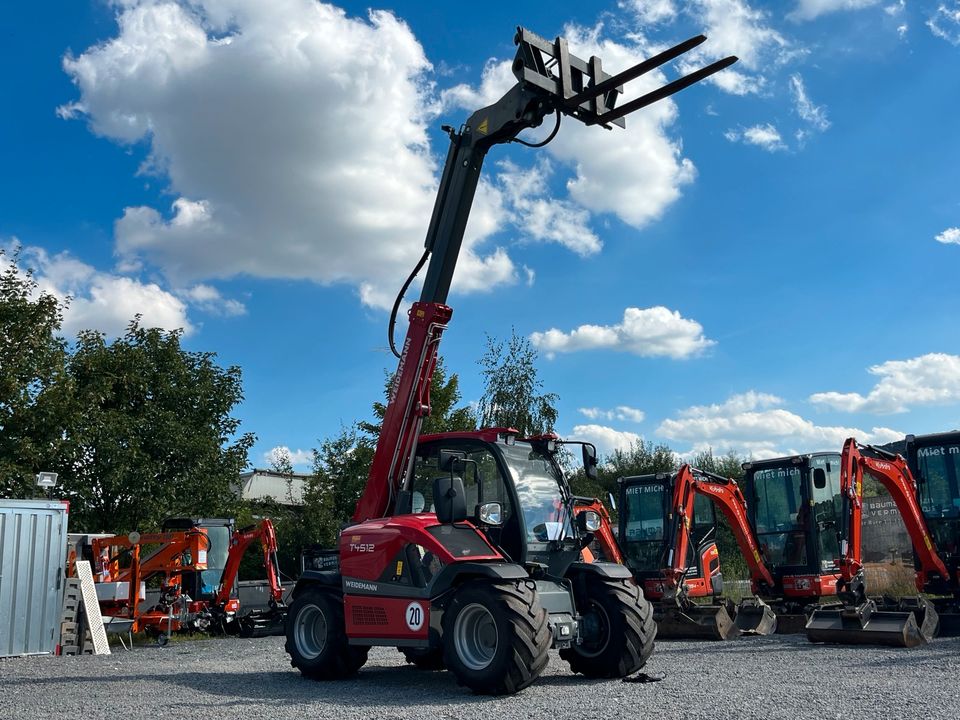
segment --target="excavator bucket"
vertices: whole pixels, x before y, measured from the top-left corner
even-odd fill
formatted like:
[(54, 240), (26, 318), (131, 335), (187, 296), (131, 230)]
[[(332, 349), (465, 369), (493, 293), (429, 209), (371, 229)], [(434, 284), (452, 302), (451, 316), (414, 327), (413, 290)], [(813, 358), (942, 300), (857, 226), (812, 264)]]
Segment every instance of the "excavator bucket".
[(880, 610), (872, 599), (856, 606), (844, 605), (829, 606), (815, 610), (805, 628), (810, 641), (837, 644), (881, 645), (899, 647), (914, 647), (926, 644), (936, 631), (937, 622), (935, 609), (928, 601), (921, 600), (922, 612), (907, 610)]
[(745, 598), (736, 609), (735, 623), (740, 633), (751, 635), (769, 635), (779, 631), (778, 617), (770, 606), (758, 598)]
[(655, 609), (655, 618), (658, 627), (657, 638), (662, 639), (688, 639), (727, 640), (736, 638), (741, 634), (734, 621), (730, 609), (724, 604), (697, 605), (692, 603), (684, 607), (673, 604), (663, 604)]

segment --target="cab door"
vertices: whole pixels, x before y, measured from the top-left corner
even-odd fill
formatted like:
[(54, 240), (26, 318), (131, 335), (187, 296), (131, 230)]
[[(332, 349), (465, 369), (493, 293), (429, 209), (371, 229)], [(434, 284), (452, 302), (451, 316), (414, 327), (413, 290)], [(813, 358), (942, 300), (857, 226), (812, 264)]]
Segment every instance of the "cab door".
[(509, 486), (504, 479), (504, 470), (496, 455), (489, 445), (480, 441), (468, 439), (445, 439), (419, 445), (415, 461), (412, 488), (414, 512), (433, 512), (433, 480), (439, 477), (450, 477), (450, 472), (439, 469), (439, 453), (441, 449), (465, 453), (465, 460), (458, 474), (464, 485), (468, 517), (474, 518), (477, 506), (482, 503), (500, 502), (502, 523), (497, 527), (485, 526), (483, 530), (490, 542), (503, 551), (514, 562), (523, 562), (523, 544), (521, 540), (520, 522), (516, 510), (516, 503)]
[(837, 562), (840, 555), (837, 531), (841, 508), (840, 477), (840, 456), (813, 457), (810, 462), (810, 516), (813, 551), (810, 555), (819, 563), (819, 567), (810, 569), (816, 572), (834, 572), (838, 570)]

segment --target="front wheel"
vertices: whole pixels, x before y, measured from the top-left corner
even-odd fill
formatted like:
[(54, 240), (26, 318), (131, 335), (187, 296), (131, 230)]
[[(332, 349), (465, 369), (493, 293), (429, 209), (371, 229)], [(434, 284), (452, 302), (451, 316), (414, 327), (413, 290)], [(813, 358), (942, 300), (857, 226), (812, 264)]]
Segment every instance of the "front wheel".
[(561, 658), (567, 661), (572, 671), (593, 678), (609, 678), (626, 677), (642, 668), (653, 651), (657, 627), (653, 617), (652, 606), (644, 598), (637, 585), (628, 580), (618, 580), (591, 576), (587, 578), (585, 603), (581, 610), (581, 643), (560, 651)]
[(349, 645), (347, 641), (342, 600), (330, 592), (311, 587), (306, 589), (296, 597), (289, 609), (286, 626), (286, 650), (291, 658), (291, 665), (299, 670), (303, 676), (315, 680), (330, 680), (353, 676), (366, 661), (369, 647)]
[(542, 607), (533, 587), (524, 582), (512, 584), (496, 584), (482, 580), (474, 580), (464, 584), (455, 594), (443, 615), (443, 659), (446, 666), (456, 677), (458, 682), (479, 694), (499, 695), (516, 693), (529, 685), (540, 675), (547, 663), (550, 640), (546, 611)]

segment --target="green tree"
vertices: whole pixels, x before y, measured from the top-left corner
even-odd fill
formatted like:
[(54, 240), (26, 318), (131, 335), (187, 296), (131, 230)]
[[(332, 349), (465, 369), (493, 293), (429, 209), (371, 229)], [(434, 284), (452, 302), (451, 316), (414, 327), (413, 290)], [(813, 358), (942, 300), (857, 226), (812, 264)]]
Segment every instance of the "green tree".
[(248, 451), (254, 440), (252, 433), (237, 435), (240, 421), (229, 414), (242, 398), (241, 375), (239, 367), (220, 368), (210, 352), (188, 352), (181, 347), (181, 332), (142, 328), (135, 318), (123, 336), (108, 344), (102, 332), (81, 331), (67, 369), (73, 385), (72, 418), (66, 429), (66, 451), (59, 466), (65, 494), (71, 501), (71, 525), (89, 531), (125, 531), (156, 528), (169, 515), (232, 513), (238, 508), (232, 488), (241, 470), (248, 464)]
[(525, 435), (535, 435), (552, 431), (555, 425), (558, 414), (555, 406), (558, 399), (557, 393), (542, 393), (542, 383), (538, 377), (536, 363), (539, 354), (526, 337), (519, 336), (513, 328), (510, 339), (504, 342), (487, 335), (485, 353), (478, 362), (481, 367), (485, 388), (479, 404), (479, 425), (486, 427), (513, 427)]
[(38, 471), (54, 469), (52, 461), (60, 452), (71, 383), (65, 373), (67, 353), (65, 341), (57, 336), (62, 322), (63, 305), (52, 294), (41, 292), (31, 272), (19, 271), (17, 251), (10, 256), (0, 250), (0, 261), (4, 265), (0, 279), (0, 497), (26, 498), (36, 496), (34, 476)]
[(304, 528), (306, 537), (312, 538), (312, 542), (331, 547), (335, 545), (337, 534), (342, 526), (350, 521), (356, 504), (366, 485), (375, 450), (375, 442), (355, 427), (342, 428), (337, 436), (324, 440), (319, 448), (314, 450), (314, 463), (313, 474), (306, 486), (304, 496)]
[[(443, 358), (438, 356), (431, 382), (430, 399), (431, 413), (424, 421), (421, 432), (425, 434), (476, 429), (477, 421), (473, 410), (468, 406), (456, 407), (462, 398), (459, 386), (459, 378), (456, 373), (448, 374)], [(386, 403), (377, 401), (373, 405), (374, 422), (361, 421), (357, 424), (359, 428), (374, 439), (378, 438), (386, 409)], [(388, 399), (395, 374), (388, 371), (385, 378), (384, 397)]]

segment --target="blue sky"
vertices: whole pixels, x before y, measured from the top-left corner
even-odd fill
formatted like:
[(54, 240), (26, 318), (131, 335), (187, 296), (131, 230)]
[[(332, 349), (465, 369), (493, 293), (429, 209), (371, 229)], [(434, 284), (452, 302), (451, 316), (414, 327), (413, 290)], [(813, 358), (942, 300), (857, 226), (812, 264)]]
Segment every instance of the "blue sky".
[[(708, 37), (693, 65), (737, 53), (742, 62), (709, 81), (629, 117), (626, 131), (608, 132), (566, 121), (556, 140), (541, 151), (499, 146), (489, 154), (450, 301), (455, 311), (441, 351), (470, 402), (482, 393), (477, 364), (487, 333), (503, 338), (513, 327), (539, 345), (544, 388), (559, 393), (560, 433), (595, 440), (604, 452), (643, 436), (685, 452), (710, 447), (761, 456), (839, 448), (846, 436), (878, 442), (960, 426), (960, 337), (957, 330), (960, 248), (960, 2), (797, 0), (785, 3), (708, 0), (470, 6), (414, 3), (323, 5), (307, 0), (265, 3), (252, 0), (66, 2), (53, 14), (33, 2), (5, 9), (0, 56), (7, 71), (0, 82), (0, 245), (17, 244), (47, 290), (73, 297), (65, 330), (94, 327), (115, 335), (137, 311), (148, 325), (186, 328), (185, 344), (243, 368), (246, 399), (237, 412), (258, 440), (250, 460), (261, 467), (272, 448), (288, 447), (299, 462), (320, 439), (367, 415), (393, 362), (386, 346), (387, 307), (419, 254), (446, 145), (440, 124), (456, 124), (509, 87), (514, 27), (519, 23), (548, 38), (563, 33), (579, 56), (598, 54), (612, 71), (703, 31)], [(646, 80), (648, 90), (683, 70), (672, 66)]]

